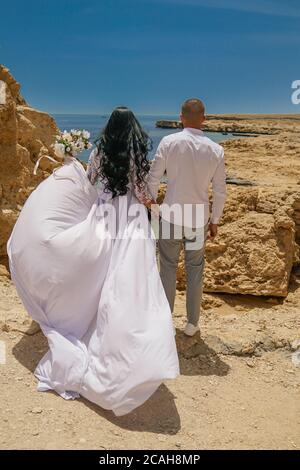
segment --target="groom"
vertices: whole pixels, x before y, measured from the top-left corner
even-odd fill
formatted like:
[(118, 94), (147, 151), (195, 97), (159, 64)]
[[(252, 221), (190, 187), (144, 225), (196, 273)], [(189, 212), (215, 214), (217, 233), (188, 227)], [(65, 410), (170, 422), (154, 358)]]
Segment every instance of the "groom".
[[(199, 329), (198, 323), (200, 314), (203, 286), (204, 250), (206, 238), (213, 240), (217, 234), (219, 221), (223, 211), (226, 192), (224, 151), (222, 147), (205, 136), (201, 129), (205, 118), (205, 106), (199, 99), (189, 99), (183, 103), (181, 111), (181, 119), (184, 130), (164, 137), (160, 143), (148, 177), (148, 187), (154, 199), (156, 200), (161, 179), (166, 171), (167, 177), (167, 189), (165, 199), (161, 209), (161, 218), (159, 244), (161, 278), (171, 310), (173, 312), (176, 290), (176, 274), (182, 243), (184, 249), (187, 284), (186, 297), (187, 323), (184, 331), (186, 335), (193, 336)], [(213, 196), (211, 214), (209, 210), (209, 188), (212, 182)]]

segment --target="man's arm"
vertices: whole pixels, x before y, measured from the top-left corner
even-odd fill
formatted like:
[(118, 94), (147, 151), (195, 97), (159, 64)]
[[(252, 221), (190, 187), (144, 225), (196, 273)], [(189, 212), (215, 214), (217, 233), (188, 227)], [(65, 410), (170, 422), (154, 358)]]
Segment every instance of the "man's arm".
[(219, 162), (212, 180), (213, 197), (211, 218), (210, 219), (210, 238), (213, 239), (217, 234), (217, 226), (222, 215), (225, 202), (226, 194), (226, 179), (225, 166), (224, 151), (223, 151)]
[(159, 145), (156, 153), (155, 158), (151, 166), (151, 168), (147, 178), (147, 184), (149, 191), (155, 201), (157, 197), (160, 184), (161, 179), (165, 172), (166, 168), (166, 153), (165, 144), (163, 138)]

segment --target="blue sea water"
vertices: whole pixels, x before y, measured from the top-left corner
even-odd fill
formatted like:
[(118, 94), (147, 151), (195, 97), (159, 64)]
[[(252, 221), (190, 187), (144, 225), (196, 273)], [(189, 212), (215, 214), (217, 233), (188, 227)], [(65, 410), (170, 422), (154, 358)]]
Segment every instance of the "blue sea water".
[[(88, 130), (91, 134), (91, 141), (94, 142), (100, 131), (105, 125), (108, 119), (109, 115), (94, 115), (72, 114), (53, 114), (58, 126), (61, 130), (82, 129)], [(176, 120), (179, 116), (138, 115), (137, 117), (144, 128), (149, 134), (153, 142), (153, 149), (149, 156), (150, 160), (154, 158), (155, 152), (160, 141), (165, 135), (180, 131), (177, 129), (167, 129), (155, 128), (156, 121), (164, 119)], [(221, 133), (213, 132), (206, 132), (205, 135), (206, 135), (216, 142), (218, 142), (233, 138), (231, 134), (225, 135)], [(79, 158), (82, 160), (87, 161), (90, 151), (85, 151), (80, 154)]]

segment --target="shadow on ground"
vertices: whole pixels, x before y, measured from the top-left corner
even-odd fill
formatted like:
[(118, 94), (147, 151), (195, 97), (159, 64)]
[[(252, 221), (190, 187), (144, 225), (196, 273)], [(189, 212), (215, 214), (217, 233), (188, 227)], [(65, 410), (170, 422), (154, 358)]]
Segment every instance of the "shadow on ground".
[[(180, 418), (175, 403), (175, 397), (164, 383), (162, 384), (152, 396), (141, 406), (129, 414), (121, 417), (117, 417), (110, 411), (105, 410), (81, 397), (78, 401), (86, 406), (100, 417), (105, 419), (122, 428), (133, 431), (148, 432), (173, 435), (177, 433), (180, 429)], [(13, 355), (20, 364), (33, 373), (38, 363), (48, 349), (47, 341), (43, 334), (40, 332), (34, 335), (30, 335), (24, 334), (19, 341), (13, 348)], [(58, 399), (63, 400), (53, 392), (44, 392), (47, 393), (54, 393)]]
[[(166, 385), (162, 384), (152, 396), (141, 406), (129, 414), (121, 417), (117, 417), (110, 411), (105, 410), (83, 398), (80, 398), (79, 402), (85, 405), (96, 414), (118, 426), (127, 430), (174, 435), (180, 430), (180, 417), (177, 410), (175, 402), (176, 398)], [(229, 370), (229, 366), (220, 359), (213, 349), (209, 348), (200, 337), (187, 338), (182, 336), (180, 331), (177, 331), (176, 341), (180, 354), (180, 367), (182, 375), (204, 375), (202, 376), (215, 375), (222, 376), (227, 374)], [(20, 340), (13, 348), (13, 355), (24, 367), (33, 372), (36, 366), (48, 348), (47, 340), (41, 332), (33, 335), (24, 334)]]
[(180, 370), (182, 375), (190, 375), (210, 376), (214, 375), (219, 376), (224, 376), (228, 374), (230, 369), (229, 365), (221, 359), (219, 355), (202, 339), (199, 333), (197, 333), (192, 337), (187, 337), (181, 330), (177, 329), (176, 332), (176, 342), (180, 360)]
[(112, 412), (104, 410), (96, 405), (84, 399), (80, 399), (86, 406), (115, 425), (127, 430), (142, 432), (148, 432), (171, 435), (177, 434), (180, 430), (181, 426), (180, 419), (175, 402), (175, 397), (165, 384), (162, 384), (152, 396), (142, 405), (127, 415), (119, 417), (116, 417)]

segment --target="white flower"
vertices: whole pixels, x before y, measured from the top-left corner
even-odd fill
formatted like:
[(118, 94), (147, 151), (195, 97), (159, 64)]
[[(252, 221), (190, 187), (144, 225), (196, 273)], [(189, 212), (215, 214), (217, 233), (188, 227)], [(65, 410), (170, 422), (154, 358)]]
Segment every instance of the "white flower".
[(64, 134), (63, 138), (68, 142), (72, 142), (73, 138), (71, 134), (69, 133), (65, 133), (67, 134)]
[(65, 156), (65, 147), (64, 145), (60, 143), (56, 143), (54, 146), (54, 150), (56, 155), (60, 158), (64, 158)]
[(87, 130), (81, 130), (71, 129), (70, 132), (64, 130), (60, 135), (56, 136), (55, 153), (62, 158), (67, 154), (73, 156), (74, 156), (86, 149), (92, 148), (93, 145), (89, 142), (90, 134)]
[(89, 132), (85, 130), (83, 130), (82, 135), (84, 139), (89, 139), (90, 137), (90, 132)]

